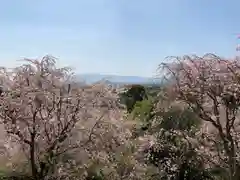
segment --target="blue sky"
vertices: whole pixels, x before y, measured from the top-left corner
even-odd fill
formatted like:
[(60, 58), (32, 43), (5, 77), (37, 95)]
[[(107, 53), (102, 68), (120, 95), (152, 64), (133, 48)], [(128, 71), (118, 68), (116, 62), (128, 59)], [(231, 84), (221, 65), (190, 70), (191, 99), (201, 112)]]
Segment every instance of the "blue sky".
[(74, 67), (76, 72), (81, 73), (95, 73), (129, 75), (148, 76), (154, 75), (158, 64), (167, 56), (174, 55), (194, 54), (201, 55), (208, 52), (212, 52), (224, 57), (228, 57), (236, 55), (235, 49), (238, 42), (236, 37), (240, 30), (239, 11), (240, 1), (236, 0), (227, 1), (223, 0), (105, 0), (2, 0), (0, 7), (0, 65), (11, 67), (20, 63), (15, 61), (24, 57), (34, 58), (41, 57), (47, 54), (51, 54), (59, 59), (58, 63), (61, 65), (68, 65)]

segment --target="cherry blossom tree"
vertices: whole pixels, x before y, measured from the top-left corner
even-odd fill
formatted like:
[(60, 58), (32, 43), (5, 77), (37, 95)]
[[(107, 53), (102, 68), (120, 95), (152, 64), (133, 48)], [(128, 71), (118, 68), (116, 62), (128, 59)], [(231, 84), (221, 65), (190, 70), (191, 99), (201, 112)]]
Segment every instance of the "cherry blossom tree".
[(194, 56), (170, 57), (171, 63), (162, 63), (160, 66), (161, 71), (165, 73), (165, 77), (171, 82), (171, 89), (177, 97), (177, 100), (188, 106), (205, 122), (201, 134), (202, 139), (199, 143), (199, 147), (202, 147), (202, 153), (208, 154), (209, 156), (205, 165), (212, 166), (217, 166), (220, 168), (227, 170), (228, 179), (232, 180), (239, 179), (240, 176), (239, 171), (239, 155), (240, 151), (239, 146), (239, 120), (238, 120), (240, 101), (240, 62), (238, 58), (227, 60), (219, 57), (213, 54), (207, 54), (202, 57)]
[[(10, 71), (3, 67), (0, 76), (3, 87), (0, 99), (0, 118), (8, 135), (16, 140), (20, 144), (23, 151), (30, 160), (32, 175), (34, 179), (45, 179), (49, 174), (53, 174), (57, 171), (58, 158), (61, 154), (75, 148), (85, 147), (88, 143), (92, 141), (92, 137), (94, 133), (94, 129), (99, 124), (103, 117), (104, 111), (95, 119), (95, 123), (91, 123), (91, 128), (78, 128), (84, 138), (81, 140), (69, 141), (74, 129), (79, 122), (87, 122), (91, 115), (88, 111), (89, 106), (93, 107), (98, 103), (97, 99), (101, 96), (105, 98), (103, 93), (92, 94), (92, 99), (87, 97), (85, 90), (72, 81), (72, 74), (70, 68), (56, 68), (56, 58), (49, 56), (45, 56), (40, 60), (24, 59), (26, 63)], [(108, 103), (112, 101), (106, 100)]]

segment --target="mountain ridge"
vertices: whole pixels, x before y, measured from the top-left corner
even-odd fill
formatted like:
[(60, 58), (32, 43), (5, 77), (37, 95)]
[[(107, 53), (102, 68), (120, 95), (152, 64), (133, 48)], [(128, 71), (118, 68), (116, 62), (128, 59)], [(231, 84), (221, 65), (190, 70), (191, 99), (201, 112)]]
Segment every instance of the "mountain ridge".
[(85, 82), (86, 84), (90, 84), (97, 83), (97, 82), (105, 80), (112, 83), (125, 84), (147, 84), (156, 83), (156, 79), (155, 78), (147, 77), (135, 76), (117, 75), (105, 74), (91, 73), (87, 73), (85, 74), (77, 74), (76, 77), (77, 80)]

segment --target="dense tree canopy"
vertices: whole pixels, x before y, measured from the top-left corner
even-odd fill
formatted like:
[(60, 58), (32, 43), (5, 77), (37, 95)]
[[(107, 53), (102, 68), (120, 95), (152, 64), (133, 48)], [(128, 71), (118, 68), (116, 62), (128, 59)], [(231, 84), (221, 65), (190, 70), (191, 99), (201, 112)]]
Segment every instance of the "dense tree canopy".
[[(117, 94), (118, 90), (100, 83), (89, 86), (80, 85), (71, 78), (72, 74), (69, 68), (57, 68), (55, 58), (47, 56), (39, 60), (25, 59), (26, 63), (12, 70), (2, 67), (0, 75), (1, 84), (0, 109), (1, 126), (4, 131), (3, 149), (4, 157), (0, 156), (0, 176), (13, 173), (16, 178), (22, 173), (37, 180), (59, 179), (106, 180), (220, 180), (239, 180), (240, 176), (240, 143), (239, 111), (240, 101), (240, 59), (227, 60), (212, 54), (208, 54), (202, 57), (193, 56), (171, 57), (171, 63), (161, 63), (160, 71), (165, 77), (165, 84), (150, 86), (136, 85), (125, 86), (125, 92)], [(120, 108), (119, 99), (125, 105), (125, 109)], [(18, 148), (16, 152), (12, 153), (12, 147)], [(23, 160), (19, 161), (15, 154), (19, 155)], [(20, 171), (19, 167), (24, 167), (26, 171)]]

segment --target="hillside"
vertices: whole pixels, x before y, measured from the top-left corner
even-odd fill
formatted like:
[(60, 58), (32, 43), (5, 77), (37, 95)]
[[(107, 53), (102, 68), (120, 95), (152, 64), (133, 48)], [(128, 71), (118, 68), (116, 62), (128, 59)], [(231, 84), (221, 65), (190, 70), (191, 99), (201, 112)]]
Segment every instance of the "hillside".
[[(10, 71), (2, 72), (0, 80), (9, 88), (3, 91), (0, 98), (1, 131), (0, 138), (0, 177), (8, 177), (17, 172), (36, 180), (62, 179), (89, 180), (154, 180), (153, 175), (161, 179), (185, 180), (189, 179), (204, 180), (224, 180), (217, 177), (236, 175), (232, 178), (224, 178), (234, 180), (240, 179), (238, 171), (230, 167), (239, 165), (240, 146), (239, 142), (240, 136), (239, 112), (240, 102), (240, 90), (239, 79), (240, 65), (239, 61), (228, 62), (217, 59), (212, 56), (204, 56), (212, 59), (205, 59), (195, 66), (186, 65), (184, 57), (175, 67), (170, 65), (166, 67), (172, 75), (167, 80), (172, 83), (154, 84), (154, 79), (134, 76), (88, 75), (75, 76), (80, 81), (87, 80), (85, 85), (69, 80), (70, 73), (67, 68), (59, 69), (53, 57), (47, 56), (39, 60), (31, 60), (28, 65), (23, 65), (14, 69), (14, 74)], [(224, 64), (223, 68), (213, 68), (215, 62)], [(122, 88), (118, 88), (120, 84), (126, 85)], [(216, 166), (222, 168), (220, 173)], [(237, 161), (232, 160), (237, 156)], [(191, 62), (195, 61), (194, 56)], [(172, 80), (173, 75), (176, 81)], [(231, 152), (234, 148), (236, 152)]]

